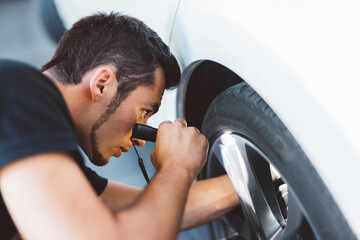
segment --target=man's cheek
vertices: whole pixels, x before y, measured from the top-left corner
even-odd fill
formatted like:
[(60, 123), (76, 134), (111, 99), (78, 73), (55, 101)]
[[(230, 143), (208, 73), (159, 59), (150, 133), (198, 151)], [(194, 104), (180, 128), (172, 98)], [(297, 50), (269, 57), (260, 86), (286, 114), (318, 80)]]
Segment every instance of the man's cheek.
[(134, 126), (138, 121), (137, 117), (134, 113), (134, 115), (130, 116), (129, 117), (124, 119), (124, 126), (123, 126), (125, 131), (128, 132), (132, 132), (132, 130)]
[(123, 121), (119, 122), (114, 130), (120, 135), (123, 137), (130, 137), (130, 136), (132, 132), (133, 127), (136, 123), (136, 119), (130, 119), (130, 118)]

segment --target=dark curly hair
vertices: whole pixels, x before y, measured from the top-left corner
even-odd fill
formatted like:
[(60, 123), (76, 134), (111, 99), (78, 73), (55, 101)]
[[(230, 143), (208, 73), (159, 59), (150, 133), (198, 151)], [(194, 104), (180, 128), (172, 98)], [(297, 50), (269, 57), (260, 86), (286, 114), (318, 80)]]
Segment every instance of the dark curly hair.
[(53, 70), (61, 82), (67, 84), (79, 84), (83, 75), (90, 70), (102, 64), (111, 64), (115, 66), (117, 70), (116, 76), (119, 82), (123, 81), (128, 83), (133, 82), (140, 85), (148, 85), (153, 83), (153, 76), (154, 72), (158, 67), (162, 67), (165, 75), (165, 88), (168, 89), (174, 87), (178, 84), (180, 77), (180, 71), (179, 66), (175, 58), (170, 52), (168, 47), (155, 32), (138, 19), (118, 13), (111, 12), (110, 14), (100, 13), (90, 16), (84, 18), (75, 23), (64, 35), (61, 39), (54, 55), (52, 59), (42, 67), (42, 71)]

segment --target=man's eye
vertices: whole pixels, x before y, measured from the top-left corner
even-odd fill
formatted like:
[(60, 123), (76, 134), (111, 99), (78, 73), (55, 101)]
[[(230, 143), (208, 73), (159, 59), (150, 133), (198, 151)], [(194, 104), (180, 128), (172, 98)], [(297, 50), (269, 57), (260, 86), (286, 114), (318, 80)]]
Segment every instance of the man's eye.
[(150, 110), (143, 110), (144, 117), (150, 116), (149, 115), (153, 112)]

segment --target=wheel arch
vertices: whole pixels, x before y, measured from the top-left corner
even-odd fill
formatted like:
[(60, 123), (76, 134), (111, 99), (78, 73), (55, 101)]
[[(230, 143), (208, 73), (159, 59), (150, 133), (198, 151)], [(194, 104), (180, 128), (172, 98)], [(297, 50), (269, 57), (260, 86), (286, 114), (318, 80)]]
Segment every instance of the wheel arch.
[(187, 120), (189, 126), (195, 126), (200, 129), (205, 113), (212, 100), (224, 90), (236, 84), (245, 81), (231, 70), (216, 62), (209, 60), (198, 60), (189, 65), (183, 72), (182, 75), (179, 88), (177, 94), (177, 116), (184, 118)]
[[(320, 78), (313, 74), (319, 72), (314, 70), (316, 66), (309, 68), (305, 66), (298, 69), (298, 60), (305, 63), (309, 60), (303, 54), (308, 42), (304, 42), (291, 48), (291, 52), (287, 51), (280, 52), (272, 46), (284, 46), (278, 43), (293, 43), (292, 36), (303, 36), (301, 31), (296, 28), (292, 28), (294, 35), (286, 31), (276, 31), (280, 34), (271, 34), (274, 38), (274, 43), (258, 34), (257, 30), (263, 32), (262, 26), (267, 26), (267, 19), (271, 19), (272, 11), (265, 11), (260, 15), (256, 15), (258, 8), (253, 8), (252, 4), (244, 3), (234, 6), (223, 11), (226, 1), (221, 4), (209, 4), (205, 2), (182, 1), (174, 25), (170, 47), (183, 70), (181, 84), (177, 92), (177, 116), (187, 118), (189, 125), (200, 127), (204, 110), (215, 96), (204, 92), (200, 85), (204, 80), (198, 72), (208, 69), (212, 71), (208, 59), (225, 66), (243, 78), (268, 104), (286, 126), (309, 158), (354, 230), (359, 229), (360, 219), (358, 212), (360, 206), (351, 199), (359, 195), (359, 191), (353, 188), (346, 182), (358, 182), (358, 175), (355, 169), (359, 169), (358, 150), (349, 142), (340, 122), (336, 120), (322, 103), (322, 96), (313, 92), (314, 85), (320, 79), (325, 79), (324, 89), (331, 84), (337, 84), (340, 79), (331, 74), (332, 70), (328, 71), (330, 77), (324, 77), (324, 72), (320, 70)], [(262, 18), (261, 24), (247, 28), (252, 23), (256, 23)], [(222, 87), (211, 91), (220, 92), (226, 87)], [(270, 24), (269, 29), (280, 26)], [(346, 176), (346, 181), (343, 177), (339, 179), (333, 176)], [(252, 16), (260, 16), (254, 22)], [(215, 78), (206, 79), (210, 82)], [(235, 13), (232, 16), (228, 11)], [(291, 61), (294, 57), (297, 61)]]
[[(181, 78), (180, 85), (177, 92), (177, 116), (186, 119), (189, 126), (194, 126), (200, 129), (208, 107), (217, 96), (226, 89), (241, 82), (246, 81), (237, 74), (223, 65), (215, 61), (202, 59), (193, 62), (186, 67), (183, 72)], [(356, 239), (354, 233), (351, 229), (349, 224), (327, 187), (322, 180), (319, 180), (322, 195), (327, 196), (327, 204), (331, 206), (332, 211), (336, 212), (339, 229), (345, 229), (350, 239)]]

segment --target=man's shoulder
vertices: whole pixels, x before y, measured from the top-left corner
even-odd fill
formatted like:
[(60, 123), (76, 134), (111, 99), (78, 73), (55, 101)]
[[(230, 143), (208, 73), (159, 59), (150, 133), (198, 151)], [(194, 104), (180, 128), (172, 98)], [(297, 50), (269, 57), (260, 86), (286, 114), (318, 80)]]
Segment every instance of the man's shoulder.
[(42, 75), (40, 71), (34, 67), (30, 65), (29, 64), (14, 60), (6, 59), (0, 59), (0, 70), (2, 82), (5, 81), (7, 76), (11, 77), (16, 76), (18, 76), (24, 74), (28, 74), (41, 76)]
[(44, 75), (40, 71), (34, 67), (28, 64), (21, 62), (13, 60), (4, 59), (0, 59), (0, 85), (7, 89), (13, 87), (19, 88), (19, 90), (23, 89), (27, 89), (31, 84), (37, 84), (35, 85), (41, 84), (51, 86), (52, 89), (55, 85)]
[(0, 153), (2, 157), (0, 161), (0, 166), (12, 160), (32, 154), (49, 151), (62, 150), (70, 150), (77, 151), (77, 141), (74, 126), (65, 102), (60, 92), (53, 82), (35, 68), (25, 64), (7, 60), (2, 60), (0, 63), (0, 124)]
[(51, 105), (51, 109), (56, 106), (59, 107), (66, 112), (67, 108), (62, 95), (55, 83), (44, 75), (44, 74), (34, 67), (25, 63), (11, 60), (0, 59), (0, 94), (3, 102), (7, 102), (7, 106), (10, 102), (13, 108), (20, 104), (26, 103), (30, 104), (32, 103), (37, 104), (37, 106)]

